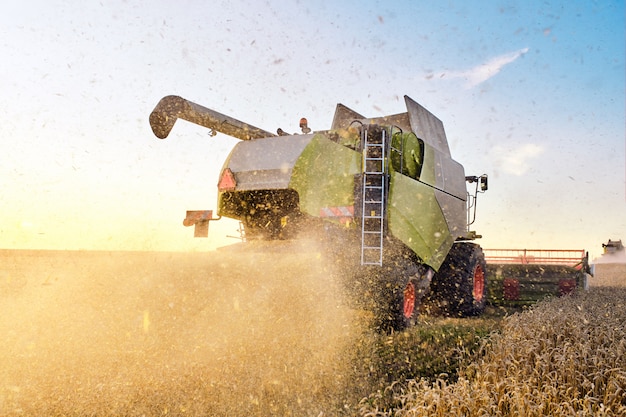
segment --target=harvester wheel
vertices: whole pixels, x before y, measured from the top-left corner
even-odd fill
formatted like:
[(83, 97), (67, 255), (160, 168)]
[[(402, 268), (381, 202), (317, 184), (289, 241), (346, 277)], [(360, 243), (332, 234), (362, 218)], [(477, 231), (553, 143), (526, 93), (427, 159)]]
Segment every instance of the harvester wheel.
[(463, 317), (481, 315), (486, 307), (487, 289), (486, 264), (482, 250), (479, 245), (463, 242), (454, 244), (446, 259), (433, 279), (431, 287), (432, 295), (431, 299), (434, 303), (435, 308), (448, 315)]
[(403, 288), (401, 284), (388, 284), (384, 287), (379, 295), (375, 311), (377, 322), (376, 326), (384, 332), (401, 331), (414, 325), (418, 314), (419, 306), (417, 279), (409, 279)]
[(420, 310), (421, 303), (424, 296), (427, 292), (430, 284), (430, 276), (423, 267), (407, 260), (407, 264), (398, 267), (398, 269), (389, 275), (395, 281), (391, 282), (383, 279), (384, 284), (376, 313), (381, 330), (388, 332), (391, 331), (401, 331), (414, 325), (417, 321)]

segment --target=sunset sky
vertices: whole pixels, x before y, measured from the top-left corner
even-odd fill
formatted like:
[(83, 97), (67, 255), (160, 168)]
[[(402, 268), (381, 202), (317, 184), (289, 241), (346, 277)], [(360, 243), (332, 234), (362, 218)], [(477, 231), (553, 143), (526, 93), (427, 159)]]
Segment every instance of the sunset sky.
[(183, 122), (176, 125), (168, 140), (155, 139), (148, 124), (148, 115), (162, 96), (175, 94), (270, 131), (297, 131), (299, 118), (306, 116), (313, 131), (330, 127), (336, 103), (340, 102), (368, 117), (404, 112), (403, 94), (421, 103), (444, 122), (453, 157), (465, 166), (466, 175), (489, 174), (490, 190), (479, 198), (476, 228), (485, 247), (586, 249), (596, 256), (609, 238), (626, 240), (625, 95), (625, 10), (624, 1), (339, 1), (115, 1), (7, 1), (0, 16), (1, 142), (0, 248), (140, 250), (209, 250), (235, 241), (237, 223), (229, 221), (212, 222), (209, 239), (193, 239), (193, 229), (181, 226), (186, 209), (215, 209), (217, 175), (235, 140), (220, 134), (210, 138), (206, 129)]

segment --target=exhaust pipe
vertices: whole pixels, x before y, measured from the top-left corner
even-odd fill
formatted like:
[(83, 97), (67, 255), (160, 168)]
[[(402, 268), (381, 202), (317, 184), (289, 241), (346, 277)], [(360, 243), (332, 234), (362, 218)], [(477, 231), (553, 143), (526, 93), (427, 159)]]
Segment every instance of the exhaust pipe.
[(150, 125), (155, 136), (160, 139), (164, 139), (168, 136), (176, 122), (179, 118), (242, 140), (248, 140), (276, 136), (276, 135), (233, 118), (191, 102), (181, 97), (171, 95), (161, 99), (152, 112), (149, 117)]

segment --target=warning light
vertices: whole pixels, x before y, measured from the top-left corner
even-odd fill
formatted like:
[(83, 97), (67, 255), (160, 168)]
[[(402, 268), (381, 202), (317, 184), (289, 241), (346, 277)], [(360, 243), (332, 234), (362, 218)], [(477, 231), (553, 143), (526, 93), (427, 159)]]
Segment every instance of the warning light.
[(222, 192), (225, 191), (231, 191), (235, 190), (236, 186), (236, 181), (234, 175), (230, 169), (226, 168), (223, 172), (218, 183), (218, 190)]
[(308, 122), (306, 118), (301, 118), (300, 121), (300, 127), (303, 133), (306, 134), (310, 133), (311, 129), (308, 126)]

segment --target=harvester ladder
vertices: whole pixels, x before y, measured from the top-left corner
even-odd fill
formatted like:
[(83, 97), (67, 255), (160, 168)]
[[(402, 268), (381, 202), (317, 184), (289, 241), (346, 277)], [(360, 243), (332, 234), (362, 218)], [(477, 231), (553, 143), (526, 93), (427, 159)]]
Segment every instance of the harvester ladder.
[(386, 133), (385, 129), (369, 131), (364, 130), (363, 149), (362, 213), (361, 224), (361, 265), (377, 265), (382, 266), (383, 252), (384, 223), (386, 192)]

